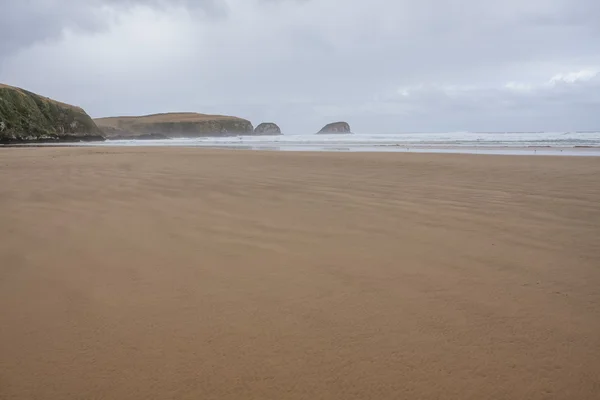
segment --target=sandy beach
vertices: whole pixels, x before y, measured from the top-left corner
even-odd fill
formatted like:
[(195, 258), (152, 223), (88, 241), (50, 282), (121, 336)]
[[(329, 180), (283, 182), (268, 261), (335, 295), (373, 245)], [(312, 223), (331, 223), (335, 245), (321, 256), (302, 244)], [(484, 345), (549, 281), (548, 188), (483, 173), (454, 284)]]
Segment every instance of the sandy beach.
[(600, 387), (600, 158), (371, 153), (293, 153), (214, 150), (187, 148), (0, 148), (0, 400), (145, 399), (599, 399)]

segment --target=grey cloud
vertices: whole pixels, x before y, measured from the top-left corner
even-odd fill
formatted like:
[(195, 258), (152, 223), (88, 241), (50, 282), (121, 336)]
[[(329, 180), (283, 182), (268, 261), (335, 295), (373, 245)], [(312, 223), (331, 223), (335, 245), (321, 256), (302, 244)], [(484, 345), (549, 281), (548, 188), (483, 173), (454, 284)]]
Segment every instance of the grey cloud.
[[(339, 0), (216, 0), (212, 1), (110, 0), (53, 0), (54, 8), (35, 8), (42, 0), (28, 0), (7, 4), (9, 24), (0, 24), (0, 36), (12, 38), (0, 44), (4, 60), (0, 67), (0, 80), (84, 106), (94, 116), (183, 110), (235, 114), (257, 121), (264, 119), (276, 120), (290, 132), (312, 131), (330, 119), (349, 119), (357, 131), (492, 129), (497, 126), (513, 129), (557, 126), (587, 129), (600, 123), (592, 109), (598, 105), (596, 80), (544, 87), (556, 74), (568, 74), (600, 67), (600, 27), (600, 2), (593, 0), (507, 0), (502, 2), (474, 0), (438, 1), (345, 0), (341, 7)], [(413, 88), (411, 95), (398, 97), (401, 88)], [(532, 90), (518, 92), (529, 85)]]
[(387, 118), (401, 117), (402, 122), (399, 126), (399, 131), (423, 130), (423, 120), (431, 121), (428, 130), (488, 130), (595, 130), (600, 124), (600, 118), (596, 110), (600, 109), (600, 71), (580, 71), (575, 73), (557, 75), (543, 82), (534, 84), (515, 82), (509, 82), (500, 86), (479, 87), (468, 86), (421, 85), (413, 87), (399, 88), (394, 92), (383, 95), (377, 100), (347, 110), (341, 109), (337, 111), (340, 115), (357, 115), (363, 119), (368, 120), (375, 116)]
[(161, 8), (177, 6), (183, 6), (204, 11), (215, 15), (224, 14), (226, 5), (220, 0), (76, 0), (0, 0), (0, 38), (0, 60), (12, 52), (40, 41), (47, 41), (59, 38), (64, 29), (72, 29), (81, 32), (94, 32), (108, 28), (108, 21), (105, 7), (114, 8), (117, 12), (122, 12), (135, 6), (142, 5)]
[(23, 46), (27, 46), (39, 40), (46, 40), (59, 35), (62, 29), (70, 27), (85, 26), (95, 29), (99, 23), (94, 19), (88, 5), (82, 6), (80, 1), (50, 2), (38, 0), (24, 0), (18, 1), (2, 0), (0, 6), (1, 11), (0, 18), (0, 35), (3, 39), (0, 43), (0, 54), (4, 55)]

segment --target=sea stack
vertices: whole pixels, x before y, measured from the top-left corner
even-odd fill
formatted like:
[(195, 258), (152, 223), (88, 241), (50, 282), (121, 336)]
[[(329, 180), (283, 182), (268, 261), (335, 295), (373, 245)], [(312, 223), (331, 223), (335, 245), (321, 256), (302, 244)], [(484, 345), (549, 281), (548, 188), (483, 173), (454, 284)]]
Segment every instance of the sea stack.
[(88, 114), (79, 107), (59, 102), (16, 87), (0, 84), (0, 143), (56, 142), (101, 141), (105, 140), (99, 129)]
[(352, 133), (349, 124), (346, 122), (335, 122), (327, 125), (321, 129), (318, 133), (319, 134), (348, 134)]
[(277, 124), (269, 122), (265, 122), (260, 124), (255, 128), (254, 133), (256, 135), (281, 135), (281, 130), (279, 126)]

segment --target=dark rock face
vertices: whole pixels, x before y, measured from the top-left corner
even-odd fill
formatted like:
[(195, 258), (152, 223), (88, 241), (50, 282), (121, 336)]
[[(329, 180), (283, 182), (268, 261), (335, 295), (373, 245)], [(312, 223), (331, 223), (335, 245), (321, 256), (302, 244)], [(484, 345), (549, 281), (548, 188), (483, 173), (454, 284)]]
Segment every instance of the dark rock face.
[(346, 122), (334, 122), (336, 123), (331, 123), (322, 128), (318, 133), (321, 134), (345, 134), (352, 133), (349, 124)]
[(256, 135), (279, 135), (281, 134), (281, 130), (277, 124), (268, 122), (266, 123), (262, 123), (255, 128), (254, 133)]
[(143, 134), (131, 136), (132, 135), (120, 135), (106, 136), (111, 140), (162, 140), (171, 139), (167, 136), (162, 134), (156, 133), (153, 133), (149, 134)]
[(100, 141), (104, 140), (101, 132), (91, 118), (83, 109), (53, 100), (22, 89), (0, 84), (0, 143), (8, 144), (13, 143), (48, 142), (59, 142)]
[(244, 119), (229, 116), (209, 115), (194, 113), (168, 113), (134, 117), (113, 117), (96, 119), (95, 121), (109, 139), (117, 138), (122, 139), (156, 139), (158, 134), (163, 138), (185, 138), (219, 136), (252, 135), (255, 129), (250, 122)]

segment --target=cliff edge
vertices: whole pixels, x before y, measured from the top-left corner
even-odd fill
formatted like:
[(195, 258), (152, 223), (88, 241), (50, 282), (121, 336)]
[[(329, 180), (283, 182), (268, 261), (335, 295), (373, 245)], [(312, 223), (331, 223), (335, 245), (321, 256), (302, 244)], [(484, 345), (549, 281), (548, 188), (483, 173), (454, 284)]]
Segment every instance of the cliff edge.
[(168, 138), (215, 136), (230, 136), (251, 134), (255, 131), (250, 121), (238, 117), (192, 113), (165, 113), (143, 116), (113, 117), (95, 119), (96, 124), (106, 135), (110, 139), (120, 138), (131, 139), (143, 138), (152, 135)]
[(88, 114), (82, 108), (56, 101), (39, 95), (20, 88), (0, 84), (0, 143), (12, 143), (74, 141), (99, 141), (104, 140), (99, 129)]

